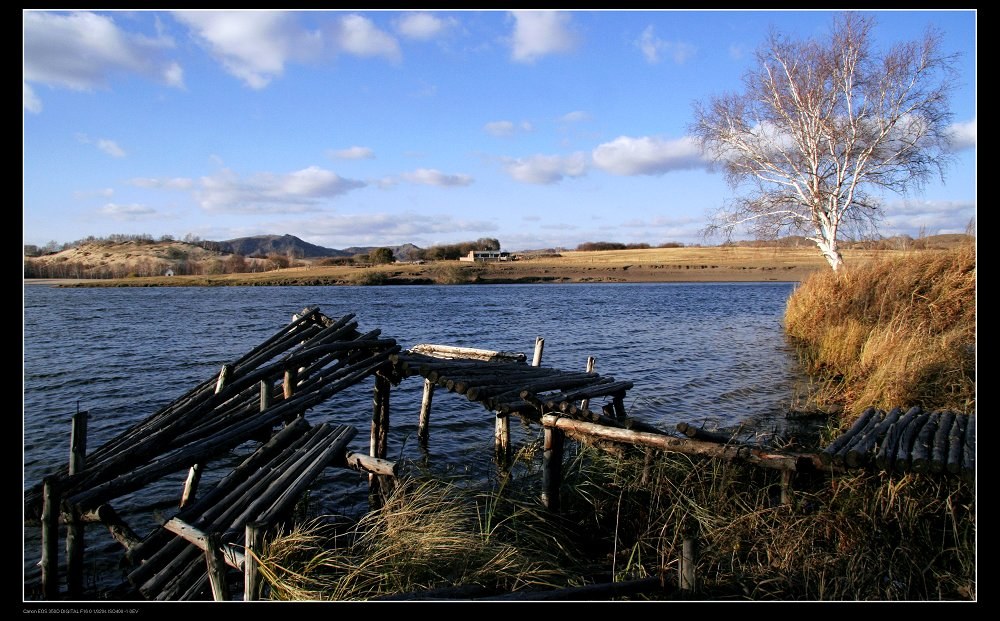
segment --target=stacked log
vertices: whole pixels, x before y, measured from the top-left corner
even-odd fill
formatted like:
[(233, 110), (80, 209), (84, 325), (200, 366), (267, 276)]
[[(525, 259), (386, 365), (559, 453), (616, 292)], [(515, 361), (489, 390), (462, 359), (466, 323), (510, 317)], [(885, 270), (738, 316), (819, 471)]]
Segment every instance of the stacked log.
[(823, 464), (851, 468), (865, 468), (874, 466), (886, 472), (909, 473), (938, 473), (947, 472), (971, 478), (975, 469), (974, 431), (970, 434), (967, 429), (970, 424), (974, 427), (974, 416), (947, 411), (924, 412), (920, 406), (914, 406), (903, 413), (899, 407), (887, 413), (873, 408), (866, 409), (850, 429), (830, 443), (819, 455)]

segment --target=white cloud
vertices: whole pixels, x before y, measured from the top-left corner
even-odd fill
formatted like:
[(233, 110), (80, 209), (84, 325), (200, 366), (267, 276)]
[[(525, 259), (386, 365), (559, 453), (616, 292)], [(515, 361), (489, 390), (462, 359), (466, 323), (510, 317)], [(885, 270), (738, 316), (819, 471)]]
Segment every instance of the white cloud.
[(435, 244), (440, 237), (471, 232), (485, 234), (497, 230), (496, 224), (488, 221), (457, 219), (448, 214), (406, 212), (398, 214), (362, 214), (326, 215), (311, 219), (307, 222), (273, 223), (272, 230), (289, 230), (307, 228), (310, 232), (307, 241), (328, 247), (338, 247), (368, 245), (392, 245), (407, 242), (425, 247)]
[(572, 51), (578, 43), (577, 37), (570, 28), (571, 16), (567, 13), (548, 11), (520, 10), (521, 11), (510, 11), (516, 22), (512, 40), (512, 57), (514, 61), (530, 63), (545, 55)]
[(696, 49), (693, 45), (687, 43), (667, 41), (656, 37), (654, 33), (654, 28), (651, 24), (643, 32), (635, 44), (642, 52), (649, 64), (659, 63), (663, 55), (670, 56), (675, 63), (682, 64), (695, 53)]
[(339, 49), (350, 54), (363, 57), (382, 56), (393, 62), (401, 60), (401, 52), (397, 41), (389, 34), (377, 28), (373, 22), (367, 18), (356, 14), (342, 16), (336, 29), (336, 38)]
[(425, 41), (438, 37), (457, 24), (457, 21), (453, 18), (442, 19), (428, 13), (409, 13), (398, 19), (395, 25), (396, 29), (402, 36), (412, 39)]
[(99, 197), (110, 198), (114, 195), (114, 188), (103, 188), (105, 189), (93, 190), (82, 190), (74, 191), (73, 196), (77, 199), (88, 199), (95, 196)]
[(330, 171), (312, 166), (305, 169), (286, 174), (260, 173), (243, 178), (230, 170), (224, 170), (210, 177), (202, 177), (196, 195), (202, 208), (211, 211), (260, 212), (297, 212), (315, 209), (319, 202), (365, 186), (364, 182), (343, 178)]
[(504, 168), (513, 179), (524, 183), (539, 184), (551, 184), (556, 183), (567, 177), (579, 177), (586, 174), (588, 162), (584, 153), (575, 153), (568, 156), (556, 156), (537, 155), (524, 158), (509, 158), (504, 161)]
[(94, 144), (99, 149), (109, 155), (116, 157), (124, 157), (126, 153), (115, 141), (108, 139), (101, 138), (93, 141), (87, 134), (81, 133), (74, 134), (77, 141), (83, 144)]
[(977, 145), (977, 119), (972, 120), (964, 123), (955, 123), (949, 128), (952, 142), (952, 151), (958, 151), (968, 149), (974, 149)]
[(975, 202), (915, 200), (903, 200), (885, 204), (883, 211), (883, 219), (879, 226), (882, 235), (887, 236), (906, 234), (916, 238), (923, 229), (924, 234), (931, 235), (948, 233), (965, 232), (968, 223), (976, 216), (976, 206)]
[(134, 178), (128, 181), (131, 185), (139, 187), (151, 189), (160, 189), (183, 190), (191, 189), (194, 185), (194, 181), (190, 178), (177, 177), (173, 178)]
[(434, 169), (428, 169), (422, 168), (415, 171), (401, 174), (402, 178), (412, 183), (427, 185), (448, 187), (465, 186), (470, 185), (473, 181), (472, 177), (464, 174), (448, 175)]
[(589, 120), (591, 117), (587, 112), (581, 111), (574, 111), (563, 115), (560, 119), (561, 121), (570, 123), (577, 122), (581, 122)]
[(99, 211), (102, 215), (109, 216), (117, 220), (136, 220), (148, 218), (155, 215), (156, 211), (152, 208), (144, 205), (136, 204), (130, 204), (126, 205), (111, 203), (106, 203)]
[(353, 146), (346, 149), (336, 150), (332, 150), (328, 152), (329, 157), (336, 159), (347, 159), (351, 160), (362, 159), (374, 159), (374, 153), (371, 148), (358, 146)]
[(178, 64), (161, 60), (163, 49), (173, 48), (173, 41), (165, 36), (151, 37), (127, 33), (119, 29), (111, 18), (88, 12), (78, 12), (59, 14), (28, 10), (23, 12), (23, 81), (84, 91), (106, 86), (110, 77), (119, 72), (133, 73), (177, 87), (183, 86), (183, 73)]
[(700, 168), (708, 166), (701, 156), (699, 144), (692, 138), (686, 137), (674, 140), (667, 140), (651, 137), (634, 138), (623, 136), (610, 142), (602, 144), (595, 148), (592, 154), (593, 162), (600, 168), (611, 173), (624, 176), (641, 175), (657, 175), (676, 170)]
[(514, 133), (515, 126), (513, 122), (506, 120), (485, 123), (484, 130), (488, 133), (495, 136), (508, 136)]
[(42, 106), (41, 102), (35, 94), (33, 90), (27, 82), (23, 82), (23, 110), (36, 114), (42, 112)]
[(252, 88), (259, 89), (266, 87), (272, 79), (283, 74), (285, 64), (291, 60), (301, 61), (317, 57), (322, 49), (322, 33), (304, 30), (296, 23), (294, 14), (280, 11), (178, 11), (173, 14), (177, 19), (191, 28), (228, 72)]
[(115, 141), (107, 139), (99, 139), (96, 144), (100, 150), (114, 157), (124, 157), (126, 153)]

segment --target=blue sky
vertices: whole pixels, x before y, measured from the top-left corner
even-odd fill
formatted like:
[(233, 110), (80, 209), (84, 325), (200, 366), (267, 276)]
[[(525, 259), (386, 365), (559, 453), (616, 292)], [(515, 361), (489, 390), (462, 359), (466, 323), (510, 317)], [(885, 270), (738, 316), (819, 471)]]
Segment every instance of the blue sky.
[[(64, 242), (119, 233), (223, 240), (260, 234), (291, 234), (329, 248), (413, 243), (421, 247), (490, 237), (499, 239), (505, 249), (574, 248), (584, 241), (717, 243), (700, 235), (709, 213), (734, 194), (721, 174), (710, 170), (689, 135), (693, 102), (740, 88), (741, 76), (771, 27), (795, 38), (823, 37), (834, 14), (826, 11), (314, 11), (298, 12), (40, 11), (23, 12), (23, 243)], [(976, 11), (876, 11), (876, 34), (881, 45), (917, 39), (931, 23), (942, 30), (944, 51), (959, 54), (960, 85), (953, 95), (955, 159), (943, 182), (935, 180), (908, 196), (886, 195), (882, 235), (963, 232), (976, 213)]]

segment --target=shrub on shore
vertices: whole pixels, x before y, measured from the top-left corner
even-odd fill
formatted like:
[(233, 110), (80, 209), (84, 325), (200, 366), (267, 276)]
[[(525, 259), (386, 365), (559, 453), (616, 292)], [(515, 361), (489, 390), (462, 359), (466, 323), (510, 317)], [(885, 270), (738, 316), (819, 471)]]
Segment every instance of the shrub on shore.
[(834, 273), (830, 271), (818, 272), (805, 279), (788, 300), (785, 318), (786, 331), (801, 352), (807, 371), (825, 384), (817, 396), (819, 402), (842, 404), (849, 416), (857, 416), (869, 405), (882, 408), (921, 406), (926, 410), (945, 408), (969, 413), (975, 410), (976, 322), (976, 252), (972, 243), (951, 250), (914, 252), (895, 258), (884, 257)]

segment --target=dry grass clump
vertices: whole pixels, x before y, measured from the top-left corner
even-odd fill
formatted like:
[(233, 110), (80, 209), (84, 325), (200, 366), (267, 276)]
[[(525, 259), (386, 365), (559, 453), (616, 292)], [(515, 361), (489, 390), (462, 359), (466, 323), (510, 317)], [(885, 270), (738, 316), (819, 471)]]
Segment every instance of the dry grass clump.
[(975, 490), (958, 479), (866, 474), (809, 478), (799, 474), (789, 505), (780, 504), (780, 474), (739, 463), (700, 459), (677, 454), (659, 454), (653, 463), (649, 485), (639, 481), (644, 459), (612, 459), (590, 451), (584, 459), (592, 462), (586, 482), (577, 484), (577, 502), (593, 508), (591, 527), (608, 534), (616, 579), (660, 575), (674, 585), (684, 537), (698, 540), (697, 597), (707, 599), (864, 601), (869, 600), (962, 600), (975, 598)]
[[(556, 535), (540, 528), (546, 523), (529, 505), (518, 506), (495, 495), (477, 495), (444, 481), (412, 479), (396, 487), (379, 510), (368, 513), (349, 529), (337, 528), (319, 518), (295, 527), (292, 531), (278, 536), (269, 544), (261, 560), (261, 572), (270, 586), (272, 600), (365, 600), (383, 596), (470, 585), (482, 586), (489, 591), (506, 592), (524, 588), (564, 586), (573, 578), (559, 570), (560, 564), (549, 550), (558, 551), (566, 547), (550, 540)], [(542, 545), (538, 539), (550, 539)]]
[(815, 272), (798, 287), (788, 301), (785, 318), (786, 331), (800, 347), (808, 371), (828, 381), (819, 399), (843, 404), (854, 417), (870, 406), (885, 408), (920, 405), (927, 409), (945, 408), (968, 412), (975, 408), (976, 289), (976, 253), (974, 245), (968, 244), (951, 250), (913, 252), (897, 257), (878, 258), (837, 272)]

